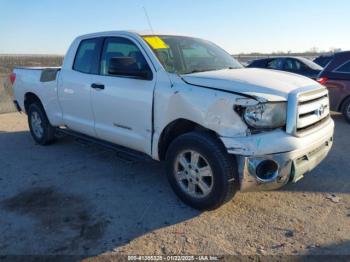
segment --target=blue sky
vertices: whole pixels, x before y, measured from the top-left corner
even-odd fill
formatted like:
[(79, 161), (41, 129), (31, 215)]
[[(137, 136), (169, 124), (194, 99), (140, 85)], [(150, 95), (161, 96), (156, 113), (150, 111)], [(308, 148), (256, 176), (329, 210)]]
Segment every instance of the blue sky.
[(189, 35), (200, 37), (213, 41), (232, 53), (251, 52), (294, 51), (305, 51), (315, 47), (325, 51), (334, 48), (350, 49), (350, 20), (349, 15), (350, 1), (346, 0), (230, 0), (145, 0), (55, 0), (0, 0), (1, 5), (0, 14), (0, 53), (51, 54), (64, 54), (73, 38), (79, 35), (92, 32), (114, 30), (133, 30), (149, 32), (149, 27), (142, 6), (146, 8), (151, 19), (155, 32), (171, 33)]

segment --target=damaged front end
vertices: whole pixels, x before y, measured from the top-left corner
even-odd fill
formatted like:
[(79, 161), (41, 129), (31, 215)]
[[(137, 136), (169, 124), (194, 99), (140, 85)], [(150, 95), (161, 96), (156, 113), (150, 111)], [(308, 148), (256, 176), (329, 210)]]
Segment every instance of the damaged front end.
[[(235, 155), (238, 163), (238, 169), (241, 191), (257, 191), (277, 189), (285, 185), (289, 182), (296, 182), (302, 178), (304, 174), (315, 168), (328, 154), (332, 146), (333, 141), (334, 123), (326, 109), (322, 111), (326, 113), (320, 114), (319, 108), (327, 108), (328, 99), (324, 97), (326, 92), (317, 90), (312, 92), (298, 93), (293, 97), (292, 93), (288, 100), (293, 103), (281, 102), (260, 102), (255, 105), (239, 105), (234, 108), (248, 126), (249, 130), (247, 136), (235, 137), (220, 137), (226, 147), (229, 154)], [(289, 118), (291, 114), (294, 118)]]
[(302, 178), (303, 178), (304, 174), (315, 168), (327, 155), (332, 145), (333, 141), (332, 137), (327, 137), (327, 138), (311, 146), (304, 149), (285, 153), (273, 154), (262, 156), (260, 157), (238, 156), (239, 175), (241, 191), (257, 191), (277, 189), (285, 185), (289, 182), (296, 182)]

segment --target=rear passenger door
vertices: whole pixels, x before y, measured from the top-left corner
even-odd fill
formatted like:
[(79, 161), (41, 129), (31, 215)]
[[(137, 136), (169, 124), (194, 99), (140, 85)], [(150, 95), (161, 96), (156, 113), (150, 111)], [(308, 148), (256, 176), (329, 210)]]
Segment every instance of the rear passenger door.
[(98, 74), (99, 68), (99, 58), (103, 41), (103, 38), (94, 38), (80, 41), (72, 68), (63, 68), (61, 74), (61, 83), (58, 89), (58, 95), (63, 114), (63, 118), (65, 125), (71, 129), (91, 136), (96, 136), (94, 125), (94, 118), (91, 103), (91, 84), (94, 74)]
[[(105, 39), (100, 64), (100, 75), (94, 77), (94, 81), (90, 84), (94, 84), (101, 88), (91, 89), (92, 105), (95, 118), (95, 128), (98, 138), (131, 148), (142, 152), (149, 153), (151, 148), (152, 126), (152, 115), (153, 93), (156, 80), (152, 65), (146, 55), (142, 48), (137, 42), (125, 37), (111, 37)], [(110, 63), (112, 58), (123, 58), (136, 60), (137, 70), (141, 70), (150, 72), (150, 79), (144, 79), (121, 74), (117, 75), (110, 74)]]

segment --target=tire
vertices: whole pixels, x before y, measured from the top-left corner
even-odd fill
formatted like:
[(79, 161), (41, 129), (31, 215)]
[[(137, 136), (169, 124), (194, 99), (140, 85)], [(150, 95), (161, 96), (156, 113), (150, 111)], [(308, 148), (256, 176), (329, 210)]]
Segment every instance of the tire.
[[(192, 132), (180, 136), (173, 141), (167, 151), (166, 158), (166, 164), (167, 176), (171, 186), (176, 194), (183, 202), (192, 207), (199, 210), (212, 210), (217, 208), (232, 199), (238, 189), (238, 182), (237, 167), (235, 158), (227, 153), (223, 145), (213, 136), (206, 133)], [(185, 168), (188, 163), (191, 163)], [(209, 176), (210, 172), (212, 176)]]
[(346, 99), (343, 104), (342, 109), (342, 113), (345, 119), (349, 124), (350, 122), (350, 97)]
[(45, 112), (41, 104), (37, 103), (33, 103), (29, 105), (28, 114), (28, 122), (31, 134), (36, 143), (42, 145), (47, 145), (53, 142), (55, 138), (55, 128), (50, 124)]

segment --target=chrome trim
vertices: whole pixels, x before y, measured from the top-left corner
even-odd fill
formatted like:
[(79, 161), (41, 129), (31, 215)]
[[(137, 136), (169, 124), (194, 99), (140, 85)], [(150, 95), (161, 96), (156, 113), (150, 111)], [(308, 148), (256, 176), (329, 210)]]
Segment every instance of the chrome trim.
[[(320, 124), (321, 125), (318, 125), (311, 129), (303, 131), (299, 131), (296, 135), (298, 137), (306, 136), (310, 134), (318, 131), (328, 125), (329, 125), (329, 124), (332, 120), (330, 116), (328, 116), (328, 118), (325, 122)], [(321, 122), (323, 120), (322, 118)]]
[[(328, 95), (328, 90), (323, 87), (315, 88), (315, 86), (311, 86), (302, 88), (295, 90), (288, 95), (287, 117), (286, 128), (286, 132), (294, 136), (302, 136), (306, 134), (303, 132), (297, 133), (298, 126), (299, 114), (299, 103), (302, 103), (310, 101), (310, 105), (312, 102), (312, 100)], [(316, 126), (312, 131), (316, 130)], [(329, 107), (329, 101), (328, 104)]]
[(286, 128), (286, 132), (289, 134), (293, 135), (296, 133), (297, 115), (298, 98), (296, 94), (292, 93), (291, 92), (288, 96), (287, 115)]
[(276, 180), (279, 174), (278, 170), (280, 169), (278, 162), (274, 161), (277, 165), (278, 166), (277, 171), (276, 170), (270, 178), (268, 178), (264, 179), (258, 176), (256, 173), (257, 170), (256, 170), (259, 164), (268, 159), (257, 159), (259, 158), (250, 160), (249, 165), (249, 171), (251, 174), (255, 174), (256, 178), (257, 181), (262, 184), (269, 183), (270, 183)]
[(316, 90), (305, 92), (301, 92), (298, 97), (299, 98), (298, 101), (301, 102), (301, 103), (310, 101), (315, 99), (322, 98), (320, 97), (328, 95), (328, 93), (327, 89), (323, 88), (322, 89), (325, 89), (321, 91), (320, 93), (321, 89), (314, 89)]
[(326, 106), (324, 107), (328, 107), (329, 100), (327, 96), (323, 96), (319, 98), (321, 99), (315, 99), (315, 100), (310, 102), (306, 104), (301, 105), (301, 107), (299, 111), (299, 114), (306, 114), (312, 111), (319, 109), (320, 105), (321, 104)]

